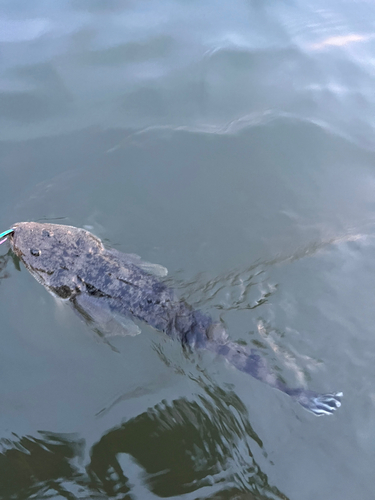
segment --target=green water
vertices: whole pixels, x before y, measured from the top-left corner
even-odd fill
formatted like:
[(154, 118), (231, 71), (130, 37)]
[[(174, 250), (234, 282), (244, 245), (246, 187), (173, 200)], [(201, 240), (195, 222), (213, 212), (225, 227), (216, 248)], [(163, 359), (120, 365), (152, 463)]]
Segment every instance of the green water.
[(113, 247), (167, 267), (171, 284), (191, 303), (225, 323), (231, 338), (259, 348), (272, 368), (292, 386), (304, 385), (319, 392), (344, 391), (343, 405), (333, 416), (317, 418), (277, 391), (237, 371), (208, 353), (185, 353), (181, 346), (143, 324), (140, 336), (110, 338), (116, 352), (96, 336), (66, 304), (58, 303), (22, 268), (18, 270), (2, 244), (0, 267), (1, 352), (0, 357), (0, 498), (237, 499), (342, 500), (373, 497), (375, 391), (374, 334), (375, 223), (373, 214), (375, 182), (372, 3), (292, 2), (274, 5), (254, 1), (154, 2), (94, 1), (12, 2), (1, 5), (0, 126), (1, 232), (20, 220), (48, 220), (87, 228)]

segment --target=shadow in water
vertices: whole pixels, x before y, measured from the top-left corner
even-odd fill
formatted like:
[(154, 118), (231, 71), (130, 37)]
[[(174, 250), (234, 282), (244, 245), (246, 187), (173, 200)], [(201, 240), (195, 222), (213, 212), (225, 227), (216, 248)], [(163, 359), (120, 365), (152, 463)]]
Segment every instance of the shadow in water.
[(246, 408), (233, 391), (215, 386), (207, 386), (203, 380), (195, 380), (204, 390), (192, 401), (182, 398), (169, 403), (163, 402), (132, 419), (105, 433), (89, 452), (89, 463), (84, 468), (85, 441), (77, 435), (60, 435), (42, 432), (38, 438), (24, 437), (1, 441), (3, 450), (0, 456), (0, 498), (50, 498), (58, 495), (64, 498), (168, 498), (172, 497), (230, 499), (241, 498), (262, 500), (269, 499), (288, 500), (277, 488), (269, 484), (267, 475), (260, 468), (250, 448), (257, 449), (257, 454), (266, 457), (262, 442), (251, 427)]
[(6, 270), (7, 265), (10, 258), (13, 259), (14, 264), (17, 270), (18, 268), (19, 270), (19, 260), (10, 250), (4, 255), (0, 256), (0, 280), (3, 279), (7, 278), (10, 276), (8, 272)]

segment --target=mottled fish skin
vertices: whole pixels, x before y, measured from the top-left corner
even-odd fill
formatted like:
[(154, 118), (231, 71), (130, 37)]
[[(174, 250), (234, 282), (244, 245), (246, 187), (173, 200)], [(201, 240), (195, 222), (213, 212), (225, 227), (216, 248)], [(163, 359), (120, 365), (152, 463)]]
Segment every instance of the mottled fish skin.
[(134, 257), (105, 248), (100, 239), (85, 230), (70, 226), (46, 223), (22, 222), (13, 225), (14, 232), (8, 238), (13, 252), (18, 256), (30, 273), (54, 295), (69, 302), (81, 313), (86, 312), (81, 304), (84, 296), (104, 305), (109, 311), (144, 321), (153, 327), (191, 347), (204, 348), (221, 355), (236, 368), (288, 394), (305, 408), (318, 415), (331, 414), (340, 406), (342, 393), (327, 394), (323, 395), (303, 389), (291, 389), (284, 385), (267, 367), (265, 362), (256, 350), (245, 347), (229, 341), (222, 326), (213, 322), (211, 318), (198, 310), (194, 310), (185, 302), (178, 299), (173, 291), (158, 278), (136, 265)]
[(119, 253), (106, 249), (100, 240), (84, 229), (69, 226), (29, 222), (14, 224), (14, 232), (10, 240), (12, 250), (21, 260), (32, 275), (52, 293), (62, 299), (69, 300), (75, 305), (77, 299), (82, 293), (97, 298), (105, 298), (106, 305), (112, 310), (126, 316), (130, 315), (183, 342), (188, 342), (187, 336), (196, 330), (197, 338), (195, 343), (205, 338), (205, 330), (212, 321), (195, 311), (183, 301), (177, 300), (173, 291), (157, 278), (131, 263), (124, 264), (119, 257)]

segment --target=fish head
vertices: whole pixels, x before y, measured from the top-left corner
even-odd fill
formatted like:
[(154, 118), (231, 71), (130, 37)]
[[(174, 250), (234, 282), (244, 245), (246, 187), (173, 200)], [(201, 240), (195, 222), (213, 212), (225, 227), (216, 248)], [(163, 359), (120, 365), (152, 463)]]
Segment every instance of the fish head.
[(81, 262), (105, 250), (101, 240), (85, 230), (70, 226), (46, 223), (26, 222), (20, 222), (12, 226), (13, 232), (8, 237), (9, 244), (13, 252), (21, 261), (29, 272), (42, 284), (51, 291), (71, 289), (74, 285), (73, 281)]

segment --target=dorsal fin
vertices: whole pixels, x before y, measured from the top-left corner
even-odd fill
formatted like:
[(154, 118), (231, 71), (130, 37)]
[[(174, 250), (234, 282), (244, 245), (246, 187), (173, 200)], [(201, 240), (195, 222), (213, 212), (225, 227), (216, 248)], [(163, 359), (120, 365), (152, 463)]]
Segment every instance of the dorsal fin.
[(165, 267), (158, 264), (155, 264), (148, 262), (142, 260), (141, 257), (135, 254), (126, 254), (112, 248), (110, 249), (106, 249), (106, 253), (107, 252), (116, 257), (118, 261), (126, 266), (127, 265), (132, 264), (138, 267), (144, 271), (150, 274), (154, 275), (158, 277), (164, 277), (168, 275), (168, 271)]

